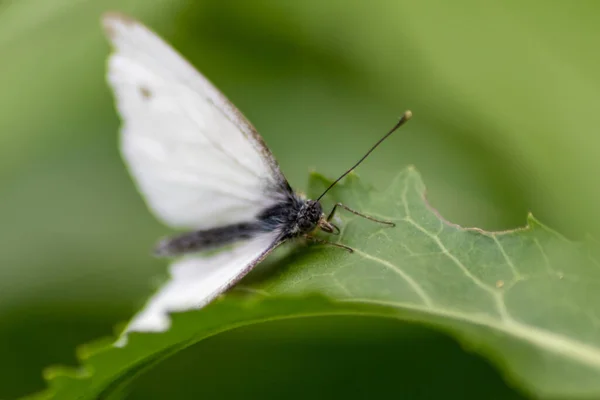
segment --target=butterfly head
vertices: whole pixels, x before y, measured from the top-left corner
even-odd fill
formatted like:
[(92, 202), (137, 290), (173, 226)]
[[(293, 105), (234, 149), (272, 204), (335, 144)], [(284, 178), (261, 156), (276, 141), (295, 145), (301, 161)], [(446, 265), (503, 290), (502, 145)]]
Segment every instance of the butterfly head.
[(304, 233), (308, 233), (314, 230), (316, 226), (317, 226), (322, 215), (323, 214), (321, 205), (318, 201), (312, 200), (308, 200), (303, 204), (298, 213), (297, 218), (297, 225), (300, 232)]
[(298, 214), (297, 223), (299, 231), (303, 233), (309, 233), (318, 227), (327, 232), (332, 233), (334, 230), (333, 226), (327, 221), (324, 214), (323, 215), (322, 207), (319, 201), (313, 200), (308, 200), (302, 206)]

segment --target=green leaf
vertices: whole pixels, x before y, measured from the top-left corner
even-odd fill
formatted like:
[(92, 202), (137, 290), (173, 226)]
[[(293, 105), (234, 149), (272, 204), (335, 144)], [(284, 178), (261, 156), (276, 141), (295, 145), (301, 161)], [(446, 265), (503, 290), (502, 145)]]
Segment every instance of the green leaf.
[[(208, 337), (240, 327), (270, 321), (318, 316), (362, 315), (392, 318), (436, 327), (458, 338), (466, 347), (485, 355), (502, 370), (510, 380), (534, 395), (555, 397), (600, 396), (600, 306), (600, 265), (586, 246), (571, 242), (529, 217), (527, 228), (495, 233), (459, 227), (442, 219), (426, 202), (424, 186), (417, 172), (410, 168), (400, 174), (386, 191), (381, 193), (365, 187), (354, 174), (333, 189), (325, 208), (338, 201), (372, 216), (393, 221), (397, 224), (391, 228), (360, 218), (341, 210), (342, 234), (334, 238), (356, 250), (353, 254), (328, 246), (293, 246), (244, 281), (240, 287), (201, 310), (172, 315), (172, 329), (160, 334), (133, 333), (124, 349), (101, 344), (83, 348), (79, 355), (82, 362), (81, 369), (51, 368), (45, 374), (50, 388), (39, 397), (65, 399), (92, 399), (101, 396), (118, 398), (135, 378), (162, 360)], [(311, 194), (319, 193), (330, 181), (314, 173), (310, 182)]]

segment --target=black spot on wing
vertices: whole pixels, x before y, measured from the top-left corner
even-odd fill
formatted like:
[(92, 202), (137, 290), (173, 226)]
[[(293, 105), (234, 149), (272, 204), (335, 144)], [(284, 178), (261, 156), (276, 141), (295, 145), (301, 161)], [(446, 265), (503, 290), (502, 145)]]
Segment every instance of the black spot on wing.
[(141, 85), (143, 86), (139, 86), (139, 91), (141, 95), (144, 99), (148, 100), (152, 98), (153, 94), (149, 88), (145, 86)]

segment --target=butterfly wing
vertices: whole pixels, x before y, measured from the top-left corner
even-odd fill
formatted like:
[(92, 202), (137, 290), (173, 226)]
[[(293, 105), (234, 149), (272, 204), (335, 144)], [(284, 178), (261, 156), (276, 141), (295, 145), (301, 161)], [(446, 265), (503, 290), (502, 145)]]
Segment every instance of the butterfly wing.
[(136, 315), (128, 326), (126, 332), (137, 331), (164, 331), (168, 329), (170, 324), (168, 313), (201, 308), (234, 285), (278, 246), (282, 242), (276, 233), (271, 232), (262, 234), (239, 245), (231, 250), (204, 257), (196, 256), (181, 259), (171, 265), (171, 279), (150, 299), (141, 312)]
[[(114, 49), (108, 64), (108, 81), (114, 91), (117, 109), (122, 118), (121, 151), (135, 181), (150, 207), (159, 218), (169, 225), (181, 228), (205, 229), (252, 220), (262, 211), (291, 195), (291, 190), (276, 161), (254, 128), (232, 104), (205, 78), (167, 44), (141, 24), (125, 16), (112, 14), (104, 17), (103, 24)], [(171, 278), (148, 302), (141, 312), (134, 317), (126, 331), (162, 331), (169, 327), (168, 312), (200, 308), (231, 287), (282, 242), (279, 230), (261, 233), (227, 251), (210, 255), (193, 255), (174, 262), (171, 266)]]
[(182, 228), (205, 229), (251, 219), (264, 209), (273, 205), (291, 190), (276, 161), (258, 133), (246, 119), (214, 86), (165, 42), (141, 24), (125, 16), (110, 14), (102, 19), (105, 30), (114, 48), (108, 64), (108, 80), (114, 91), (118, 111), (122, 117), (121, 150), (139, 189), (143, 193), (148, 205), (163, 222), (174, 227)]

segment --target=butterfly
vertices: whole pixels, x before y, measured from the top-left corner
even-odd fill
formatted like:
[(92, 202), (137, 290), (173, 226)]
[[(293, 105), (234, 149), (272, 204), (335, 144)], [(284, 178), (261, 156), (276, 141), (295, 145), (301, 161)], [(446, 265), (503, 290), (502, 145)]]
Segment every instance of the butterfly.
[[(352, 167), (336, 180), (314, 201), (293, 191), (274, 157), (262, 138), (241, 112), (202, 75), (169, 45), (142, 24), (127, 16), (111, 13), (103, 17), (103, 26), (113, 49), (108, 61), (107, 80), (114, 93), (117, 110), (121, 117), (120, 142), (121, 153), (139, 190), (153, 213), (167, 225), (188, 232), (159, 241), (155, 251), (158, 256), (182, 256), (171, 265), (171, 279), (148, 303), (129, 325), (129, 330), (164, 330), (168, 325), (167, 313), (202, 307), (233, 286), (276, 248), (288, 240), (301, 237), (320, 243), (334, 245), (352, 253), (351, 247), (317, 238), (313, 234), (319, 229), (330, 234), (339, 234), (339, 229), (332, 221), (336, 211), (341, 208), (372, 221), (393, 226), (392, 222), (379, 220), (356, 211), (338, 202), (328, 214), (324, 213), (320, 200), (332, 187), (363, 161), (377, 146), (413, 115), (408, 110), (393, 128)], [(228, 246), (227, 250), (206, 256), (205, 252)]]

